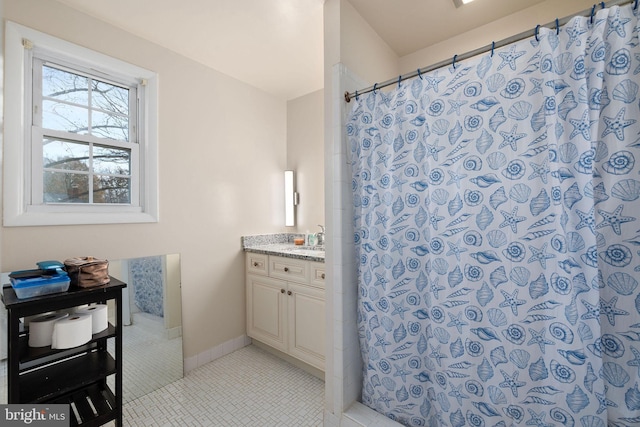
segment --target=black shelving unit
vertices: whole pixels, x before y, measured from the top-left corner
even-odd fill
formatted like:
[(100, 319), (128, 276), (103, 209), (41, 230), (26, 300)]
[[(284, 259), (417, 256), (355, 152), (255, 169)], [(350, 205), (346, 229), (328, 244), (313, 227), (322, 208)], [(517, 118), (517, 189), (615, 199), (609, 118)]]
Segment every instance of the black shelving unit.
[[(65, 292), (24, 299), (18, 299), (11, 285), (5, 285), (2, 290), (2, 300), (7, 310), (8, 320), (8, 403), (37, 404), (47, 403), (70, 404), (71, 426), (99, 426), (115, 419), (116, 426), (122, 426), (122, 291), (126, 284), (112, 277), (110, 283), (99, 287), (87, 288), (71, 288)], [(94, 335), (89, 343), (74, 348), (59, 350), (48, 347), (33, 348), (28, 346), (28, 331), (21, 323), (20, 318), (48, 312), (73, 308), (84, 304), (99, 303), (106, 304), (110, 299), (116, 302), (116, 316), (115, 325), (110, 323), (106, 330)], [(110, 339), (114, 340), (115, 348), (113, 356), (107, 350), (107, 344)], [(115, 390), (111, 390), (106, 381), (111, 376), (115, 376)]]

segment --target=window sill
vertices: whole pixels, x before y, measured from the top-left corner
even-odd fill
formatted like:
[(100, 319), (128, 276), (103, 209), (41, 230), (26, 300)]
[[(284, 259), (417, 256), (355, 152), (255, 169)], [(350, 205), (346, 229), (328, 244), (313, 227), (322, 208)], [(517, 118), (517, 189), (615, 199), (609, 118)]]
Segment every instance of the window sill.
[(106, 224), (145, 223), (153, 223), (158, 222), (157, 216), (146, 213), (139, 212), (107, 213), (74, 213), (26, 212), (18, 215), (5, 215), (3, 223), (4, 227), (29, 226), (77, 225)]

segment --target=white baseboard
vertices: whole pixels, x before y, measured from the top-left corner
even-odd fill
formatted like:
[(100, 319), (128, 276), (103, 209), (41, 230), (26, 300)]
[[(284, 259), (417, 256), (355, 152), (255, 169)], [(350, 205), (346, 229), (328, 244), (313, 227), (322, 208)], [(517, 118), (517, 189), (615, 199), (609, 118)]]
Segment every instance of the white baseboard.
[(241, 335), (241, 336), (234, 338), (198, 354), (184, 359), (184, 371), (185, 375), (192, 370), (204, 365), (216, 359), (226, 355), (241, 348), (251, 344), (251, 339), (246, 335)]
[(252, 344), (257, 347), (278, 357), (299, 368), (312, 375), (324, 381), (325, 379), (325, 373), (321, 370), (285, 353), (282, 352), (272, 347), (257, 340), (252, 340)]
[(172, 339), (177, 338), (182, 336), (182, 326), (176, 326), (178, 327), (171, 328), (166, 330), (168, 339)]

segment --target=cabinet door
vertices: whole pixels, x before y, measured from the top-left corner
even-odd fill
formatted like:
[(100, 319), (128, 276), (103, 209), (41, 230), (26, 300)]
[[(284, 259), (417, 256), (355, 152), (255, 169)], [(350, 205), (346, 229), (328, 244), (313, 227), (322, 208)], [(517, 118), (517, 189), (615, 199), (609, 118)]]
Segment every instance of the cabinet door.
[(247, 335), (273, 347), (286, 352), (287, 346), (285, 323), (286, 309), (286, 282), (266, 277), (251, 275), (247, 275), (246, 283), (247, 289)]
[(325, 349), (325, 305), (324, 290), (295, 284), (288, 283), (290, 294), (288, 296), (289, 350), (290, 354), (324, 371)]

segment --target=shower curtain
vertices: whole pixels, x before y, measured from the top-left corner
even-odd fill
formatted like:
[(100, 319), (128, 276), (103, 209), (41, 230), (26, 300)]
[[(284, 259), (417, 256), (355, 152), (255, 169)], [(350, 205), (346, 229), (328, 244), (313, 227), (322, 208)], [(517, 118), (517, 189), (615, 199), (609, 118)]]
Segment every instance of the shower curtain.
[(388, 93), (378, 90), (358, 97), (347, 119), (346, 130), (351, 158), (355, 237), (358, 260), (358, 324), (364, 372), (362, 403), (408, 426), (632, 426), (640, 423), (640, 169), (635, 157), (640, 154), (640, 53), (637, 12), (630, 5), (598, 10), (594, 17), (575, 17), (560, 29), (541, 28), (535, 36), (475, 58), (404, 81)]

